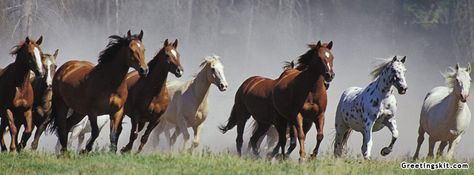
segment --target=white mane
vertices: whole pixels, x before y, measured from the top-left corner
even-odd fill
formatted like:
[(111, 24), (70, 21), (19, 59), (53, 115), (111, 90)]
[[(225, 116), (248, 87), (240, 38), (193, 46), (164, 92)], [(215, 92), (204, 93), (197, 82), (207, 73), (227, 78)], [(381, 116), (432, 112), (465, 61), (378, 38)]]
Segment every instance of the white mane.
[(200, 64), (200, 67), (204, 67), (205, 65), (214, 63), (219, 62), (220, 62), (220, 57), (216, 55), (210, 55), (212, 56), (208, 56), (204, 57), (204, 61)]
[(371, 74), (373, 79), (375, 79), (380, 76), (380, 75), (383, 71), (386, 66), (392, 62), (392, 58), (384, 58), (380, 59), (377, 59), (383, 62), (376, 66), (375, 66), (373, 70), (372, 70), (370, 74)]
[(453, 88), (454, 86), (455, 85), (457, 72), (456, 71), (453, 67), (449, 67), (446, 71), (441, 73), (444, 78), (445, 78), (445, 82), (448, 87)]

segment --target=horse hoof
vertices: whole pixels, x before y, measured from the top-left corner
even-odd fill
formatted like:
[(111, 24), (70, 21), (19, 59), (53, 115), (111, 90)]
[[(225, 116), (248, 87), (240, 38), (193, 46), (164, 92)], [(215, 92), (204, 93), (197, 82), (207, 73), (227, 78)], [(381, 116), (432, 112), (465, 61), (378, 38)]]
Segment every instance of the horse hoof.
[(130, 152), (130, 149), (126, 147), (124, 147), (121, 149), (121, 153), (126, 153)]
[(81, 154), (85, 154), (89, 153), (89, 151), (85, 149), (82, 150), (78, 153)]
[(391, 153), (392, 149), (389, 147), (384, 147), (381, 151), (381, 155), (384, 156), (385, 156)]
[(299, 158), (299, 163), (303, 163), (307, 160), (305, 158)]

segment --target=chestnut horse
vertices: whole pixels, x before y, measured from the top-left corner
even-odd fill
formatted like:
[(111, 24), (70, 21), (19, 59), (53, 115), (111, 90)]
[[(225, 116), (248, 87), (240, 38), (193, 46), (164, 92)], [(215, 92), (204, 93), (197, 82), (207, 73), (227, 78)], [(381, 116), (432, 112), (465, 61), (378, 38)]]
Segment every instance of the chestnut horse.
[(303, 129), (303, 121), (302, 117), (298, 117), (298, 114), (302, 108), (311, 89), (317, 81), (321, 82), (324, 86), (324, 81), (330, 82), (334, 78), (334, 73), (332, 69), (333, 56), (330, 51), (332, 47), (332, 42), (323, 44), (319, 40), (318, 44), (309, 44), (310, 50), (298, 58), (298, 66), (301, 71), (297, 70), (287, 73), (283, 73), (278, 79), (274, 80), (257, 76), (248, 78), (240, 87), (236, 94), (235, 103), (228, 121), (227, 125), (219, 127), (223, 133), (237, 125), (238, 135), (236, 140), (237, 146), (237, 150), (241, 155), (241, 149), (243, 141), (243, 133), (246, 122), (252, 114), (258, 126), (250, 141), (254, 153), (258, 156), (257, 144), (258, 140), (268, 129), (273, 123), (277, 129), (279, 136), (279, 142), (273, 150), (271, 157), (275, 157), (280, 147), (283, 156), (286, 142), (286, 137), (288, 122), (296, 126), (300, 145), (300, 160), (305, 160), (304, 143), (305, 135)]
[(161, 116), (164, 113), (168, 106), (169, 100), (168, 90), (166, 87), (166, 83), (168, 72), (173, 73), (177, 78), (182, 77), (183, 69), (180, 63), (180, 54), (177, 52), (178, 40), (172, 43), (165, 40), (163, 47), (148, 64), (150, 68), (150, 75), (145, 77), (143, 76), (139, 76), (136, 71), (129, 73), (125, 81), (130, 92), (130, 98), (127, 99), (125, 106), (125, 114), (130, 117), (132, 126), (131, 130), (129, 143), (121, 149), (121, 152), (127, 152), (131, 150), (139, 132), (143, 129), (146, 122), (149, 122), (144, 134), (141, 139), (141, 143), (137, 151), (140, 152), (146, 143), (151, 132), (158, 124)]
[[(31, 135), (33, 122), (32, 121), (32, 110), (34, 94), (30, 81), (30, 70), (34, 72), (36, 76), (43, 76), (43, 66), (41, 60), (42, 51), (39, 46), (42, 42), (42, 36), (36, 41), (32, 40), (28, 37), (26, 37), (25, 41), (15, 47), (11, 54), (16, 56), (15, 61), (7, 66), (6, 68), (0, 71), (0, 115), (1, 119), (0, 130), (0, 136), (2, 136), (6, 129), (7, 124), (9, 128), (11, 137), (10, 151), (13, 152), (17, 150), (17, 146), (20, 146), (19, 151), (22, 146), (17, 144), (17, 135), (19, 128), (22, 123), (26, 123), (25, 131), (22, 136), (21, 143), (25, 143)], [(3, 136), (2, 138), (2, 151), (7, 149), (4, 145)]]
[[(97, 116), (107, 114), (111, 117), (110, 132), (111, 150), (115, 153), (119, 133), (121, 132), (121, 126), (123, 115), (125, 102), (128, 96), (128, 90), (125, 81), (129, 68), (131, 67), (138, 71), (142, 76), (146, 76), (148, 72), (148, 67), (145, 63), (144, 46), (142, 42), (143, 30), (137, 35), (131, 35), (129, 30), (126, 37), (122, 37), (115, 35), (109, 37), (111, 40), (104, 51), (101, 52), (96, 66), (89, 62), (85, 61), (68, 61), (59, 68), (53, 79), (53, 110), (51, 115), (51, 119), (55, 119), (51, 130), (57, 130), (62, 152), (67, 151), (67, 142), (69, 130), (87, 115), (91, 123), (92, 130), (91, 137), (84, 151), (88, 152), (92, 150), (92, 146), (99, 134), (99, 129), (97, 123)], [(72, 113), (69, 117), (68, 113)]]
[[(325, 113), (327, 105), (327, 90), (329, 87), (329, 83), (327, 82), (316, 81), (312, 87), (304, 104), (303, 107), (298, 114), (303, 118), (303, 128), (305, 136), (311, 128), (313, 123), (315, 124), (316, 128), (316, 136), (317, 142), (312, 154), (311, 153), (311, 157), (315, 158), (317, 156), (320, 145), (324, 137), (324, 132)], [(268, 146), (276, 145), (278, 139), (278, 134), (275, 128), (271, 127), (265, 134), (267, 137)], [(302, 71), (302, 67), (296, 67), (293, 61), (289, 62), (285, 62), (283, 75), (290, 73), (294, 71)], [(291, 153), (296, 146), (296, 140), (295, 131), (296, 127), (292, 127), (292, 129), (288, 135), (290, 136), (290, 146), (287, 151), (287, 155), (291, 154)], [(261, 137), (256, 145), (259, 147), (263, 137)], [(258, 123), (255, 122), (253, 128), (256, 129)], [(249, 144), (249, 149), (251, 146)]]

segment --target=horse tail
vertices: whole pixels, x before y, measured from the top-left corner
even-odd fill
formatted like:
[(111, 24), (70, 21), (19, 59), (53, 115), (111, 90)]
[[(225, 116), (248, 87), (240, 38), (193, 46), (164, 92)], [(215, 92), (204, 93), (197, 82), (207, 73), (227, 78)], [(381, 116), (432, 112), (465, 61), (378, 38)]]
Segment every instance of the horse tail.
[(57, 116), (57, 110), (55, 105), (54, 98), (53, 98), (52, 102), (51, 111), (50, 118), (47, 124), (49, 132), (52, 134), (57, 133), (58, 123), (57, 121), (56, 121), (58, 117)]
[(219, 127), (220, 131), (224, 134), (229, 130), (236, 126), (238, 119), (238, 109), (239, 111), (237, 104), (234, 104), (234, 105), (231, 112), (230, 116), (226, 125), (220, 125)]
[(344, 134), (342, 142), (344, 146), (347, 144), (348, 139), (352, 132), (352, 130), (350, 127)]

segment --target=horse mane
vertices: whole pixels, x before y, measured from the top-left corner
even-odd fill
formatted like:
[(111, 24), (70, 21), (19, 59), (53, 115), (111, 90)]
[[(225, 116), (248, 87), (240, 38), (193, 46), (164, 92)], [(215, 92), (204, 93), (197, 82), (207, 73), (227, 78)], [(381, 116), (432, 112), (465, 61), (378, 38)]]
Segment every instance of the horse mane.
[[(309, 66), (309, 65), (311, 61), (312, 57), (315, 53), (314, 51), (319, 48), (318, 47), (316, 44), (308, 44), (308, 47), (311, 49), (304, 54), (299, 57), (297, 61), (296, 69), (302, 70)], [(318, 56), (319, 58), (319, 55)]]
[(124, 45), (129, 44), (130, 41), (135, 39), (139, 39), (137, 35), (133, 35), (129, 38), (125, 36), (122, 37), (117, 35), (112, 35), (110, 36), (109, 37), (110, 41), (109, 42), (104, 50), (100, 52), (99, 58), (98, 60), (99, 64), (102, 63), (106, 63), (112, 60), (119, 49)]
[(291, 69), (295, 67), (294, 61), (284, 61), (283, 63), (283, 67), (281, 67), (285, 70)]
[(456, 77), (457, 73), (455, 69), (453, 67), (449, 67), (446, 71), (441, 73), (444, 78), (445, 78), (445, 82), (447, 86), (451, 88), (454, 87), (456, 81)]
[(371, 74), (372, 78), (375, 79), (380, 76), (381, 73), (383, 72), (384, 68), (392, 62), (392, 59), (390, 58), (386, 58), (384, 59), (378, 59), (382, 61), (383, 62), (376, 66), (375, 66), (373, 70), (372, 70), (370, 74)]
[(204, 57), (204, 61), (199, 65), (199, 67), (203, 67), (208, 64), (211, 64), (216, 62), (220, 62), (220, 57), (216, 55), (210, 55), (212, 56), (208, 56)]
[(18, 54), (21, 49), (25, 43), (23, 40), (22, 42), (21, 42), (17, 45), (16, 45), (11, 48), (13, 50), (9, 53), (12, 55), (14, 55)]

